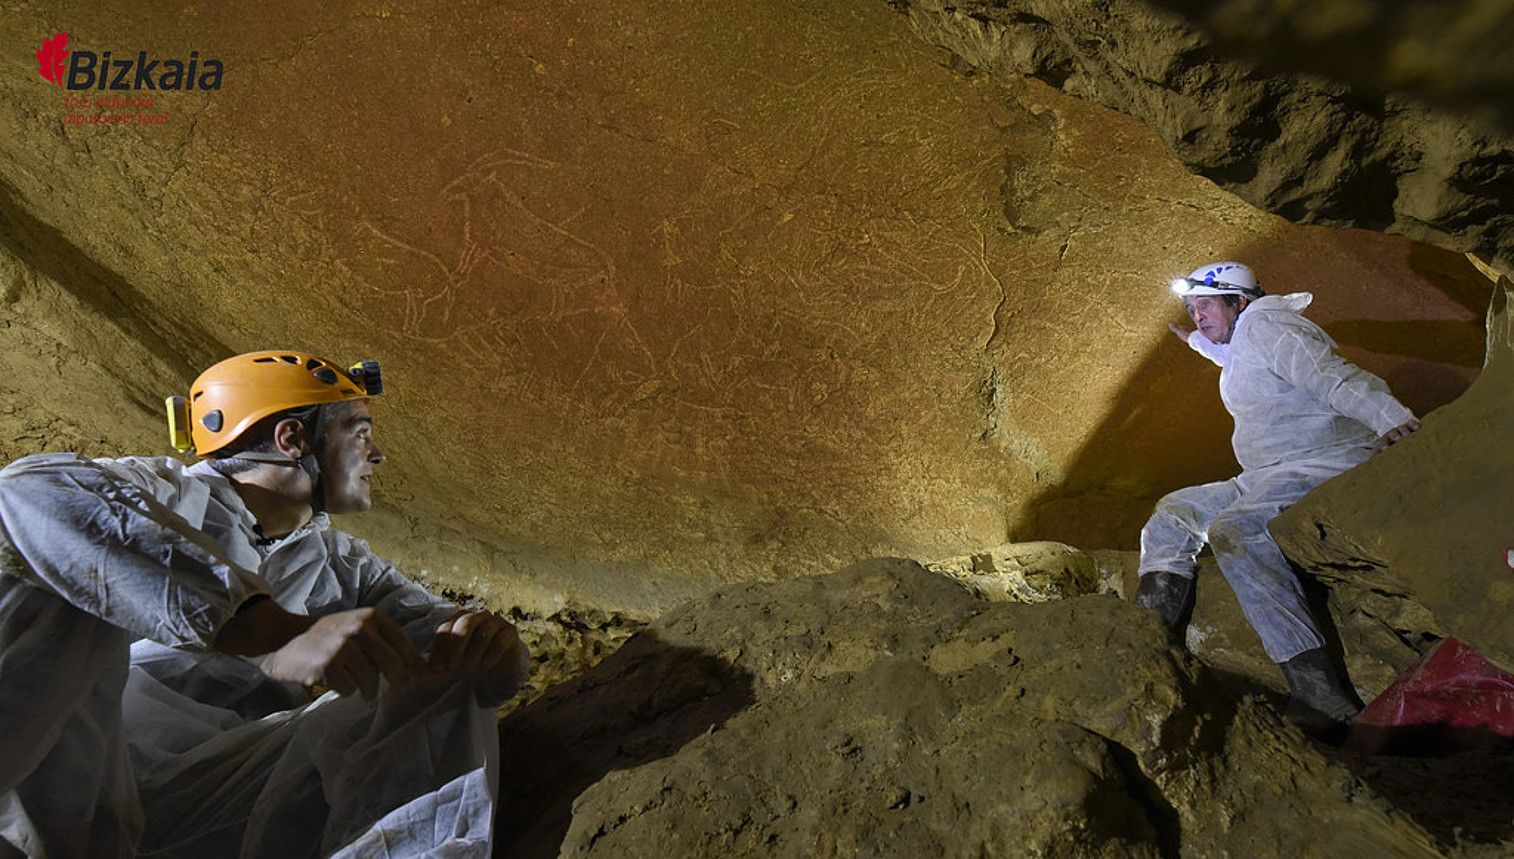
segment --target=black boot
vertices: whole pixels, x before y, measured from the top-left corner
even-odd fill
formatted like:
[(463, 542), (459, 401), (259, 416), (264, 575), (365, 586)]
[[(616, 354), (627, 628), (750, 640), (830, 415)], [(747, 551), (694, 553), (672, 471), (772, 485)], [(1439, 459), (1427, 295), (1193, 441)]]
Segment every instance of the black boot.
[(1170, 572), (1154, 571), (1141, 575), (1139, 586), (1134, 599), (1135, 603), (1158, 614), (1174, 635), (1181, 639), (1193, 606), (1193, 579)]
[(1321, 733), (1340, 728), (1351, 721), (1362, 709), (1362, 704), (1349, 683), (1322, 647), (1307, 651), (1279, 664), (1291, 694), (1285, 716), (1307, 731)]

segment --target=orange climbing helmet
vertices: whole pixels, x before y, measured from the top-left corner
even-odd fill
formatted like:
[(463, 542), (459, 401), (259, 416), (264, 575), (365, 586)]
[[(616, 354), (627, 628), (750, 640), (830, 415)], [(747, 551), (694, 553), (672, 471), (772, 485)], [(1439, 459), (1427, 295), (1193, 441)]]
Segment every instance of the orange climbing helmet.
[(191, 385), (189, 397), (172, 396), (165, 399), (172, 445), (181, 452), (193, 451), (202, 459), (225, 447), (265, 417), (287, 409), (374, 397), (384, 392), (378, 361), (365, 360), (345, 370), (323, 358), (294, 350), (274, 350), (245, 353), (222, 361), (205, 370)]

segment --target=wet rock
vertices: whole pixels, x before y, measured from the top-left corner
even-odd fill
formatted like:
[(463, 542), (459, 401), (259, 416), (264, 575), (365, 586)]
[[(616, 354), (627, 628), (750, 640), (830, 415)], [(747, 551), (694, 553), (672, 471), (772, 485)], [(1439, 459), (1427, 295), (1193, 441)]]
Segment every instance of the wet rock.
[[(1029, 76), (1136, 117), (1151, 126), (1189, 168), (1258, 206), (1294, 221), (1385, 230), (1483, 256), (1505, 271), (1514, 270), (1514, 160), (1507, 131), (1484, 117), (1453, 114), (1393, 95), (1375, 97), (1317, 77), (1258, 71), (1236, 51), (1212, 43), (1209, 34), (1158, 4), (1129, 0), (1076, 5), (1048, 0), (895, 0), (924, 38), (956, 54), (962, 66), (1000, 77)], [(1364, 11), (1366, 18), (1394, 26), (1401, 10), (1397, 6)], [(1440, 4), (1418, 3), (1420, 16), (1450, 16)], [(1233, 19), (1249, 35), (1255, 22), (1241, 13)], [(1503, 55), (1509, 43), (1504, 33), (1497, 49)], [(1293, 15), (1298, 4), (1277, 4)], [(1372, 56), (1381, 56), (1382, 45), (1371, 44)], [(1406, 82), (1387, 75), (1389, 87)]]
[[(1273, 523), (1272, 531), (1287, 554), (1317, 576), (1375, 592), (1401, 624), (1428, 633), (1447, 633), (1470, 643), (1505, 670), (1514, 669), (1514, 627), (1507, 621), (1514, 608), (1514, 493), (1514, 463), (1508, 440), (1514, 436), (1514, 410), (1509, 409), (1514, 387), (1514, 333), (1510, 317), (1511, 284), (1506, 277), (1499, 281), (1488, 316), (1487, 361), (1482, 373), (1463, 397), (1425, 417), (1422, 430), (1378, 457), (1315, 490)], [(1429, 620), (1417, 612), (1416, 605), (1429, 613)]]
[[(1156, 618), (1111, 596), (1097, 595), (1033, 605), (985, 603), (948, 579), (905, 561), (870, 561), (832, 575), (729, 588), (666, 615), (571, 689), (553, 692), (504, 723), (507, 770), (537, 772), (543, 819), (572, 805), (563, 855), (1073, 855), (1435, 855), (1423, 831), (1376, 800), (1256, 699), (1230, 697), (1201, 665), (1170, 645)], [(501, 841), (507, 855), (548, 855), (557, 848), (551, 827)], [(526, 828), (502, 819), (507, 834)]]

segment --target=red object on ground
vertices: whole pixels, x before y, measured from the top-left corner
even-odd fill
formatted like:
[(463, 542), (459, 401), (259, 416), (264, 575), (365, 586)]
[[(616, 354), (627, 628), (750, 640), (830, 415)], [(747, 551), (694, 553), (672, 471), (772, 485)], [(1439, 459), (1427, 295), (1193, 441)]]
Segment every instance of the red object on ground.
[(1514, 676), (1489, 663), (1476, 649), (1453, 638), (1442, 641), (1419, 665), (1403, 674), (1356, 717), (1352, 726), (1374, 732), (1382, 729), (1437, 726), (1464, 731), (1488, 731), (1506, 737), (1514, 737)]

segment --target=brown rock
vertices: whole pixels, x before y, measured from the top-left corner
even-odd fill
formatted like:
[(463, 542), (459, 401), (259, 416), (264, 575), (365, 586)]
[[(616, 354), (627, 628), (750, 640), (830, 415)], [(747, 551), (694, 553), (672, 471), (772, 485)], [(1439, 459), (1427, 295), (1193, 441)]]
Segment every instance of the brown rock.
[[(1306, 578), (1306, 591), (1332, 650), (1338, 645), (1351, 681), (1364, 701), (1369, 700), (1387, 687), (1401, 672), (1419, 661), (1440, 637), (1427, 611), (1414, 602), (1342, 581), (1332, 575), (1326, 588)], [(1288, 694), (1279, 669), (1267, 656), (1225, 578), (1207, 551), (1200, 559), (1192, 615), (1184, 636), (1186, 648), (1209, 667), (1240, 681), (1244, 687)], [(1120, 582), (1120, 588), (1105, 590), (1131, 601), (1138, 585), (1139, 552), (1105, 550), (1091, 553), (1112, 578)]]
[(1155, 5), (1178, 11), (1213, 35), (1218, 49), (1278, 72), (1316, 74), (1346, 83), (1370, 95), (1411, 94), (1429, 103), (1480, 116), (1509, 128), (1514, 122), (1514, 6), (1500, 0), (1437, 0), (1433, 2), (1397, 2), (1391, 6), (1357, 2), (1297, 3), (1290, 0), (1155, 0)]
[(1514, 411), (1510, 407), (1514, 386), (1514, 335), (1510, 320), (1511, 285), (1505, 277), (1498, 282), (1488, 314), (1487, 365), (1472, 387), (1457, 401), (1425, 417), (1422, 430), (1380, 456), (1315, 490), (1273, 523), (1272, 531), (1289, 557), (1317, 575), (1413, 602), (1433, 614), (1433, 632), (1442, 630), (1475, 646), (1506, 670), (1514, 670), (1514, 629), (1507, 620), (1514, 609), (1514, 559), (1508, 557), (1514, 536), (1514, 461), (1508, 441), (1514, 434)]
[(1000, 545), (988, 551), (926, 564), (926, 568), (945, 575), (961, 583), (977, 596), (992, 602), (1044, 602), (1095, 593), (1101, 590), (1100, 568), (1093, 557), (1065, 544), (1049, 541)]
[[(828, 576), (730, 588), (671, 613), (585, 677), (512, 716), (502, 728), (508, 771), (537, 774), (519, 793), (550, 797), (521, 810), (507, 796), (504, 816), (573, 812), (561, 850), (566, 855), (1088, 855), (1434, 855), (1423, 832), (1382, 805), (1254, 699), (1232, 699), (1189, 657), (1168, 645), (1157, 619), (1110, 596), (1093, 596), (1035, 605), (985, 604), (945, 578), (905, 561), (871, 561)], [(549, 826), (500, 845), (507, 855), (546, 855), (557, 848)]]
[[(1393, 95), (1369, 95), (1298, 71), (1328, 67), (1380, 68), (1385, 45), (1373, 40), (1352, 49), (1374, 57), (1371, 63), (1352, 63), (1346, 56), (1291, 65), (1285, 53), (1276, 58), (1287, 71), (1270, 75), (1237, 58), (1269, 53), (1263, 43), (1248, 53), (1210, 44), (1209, 35), (1163, 7), (1196, 8), (1201, 4), (1120, 0), (1090, 5), (1044, 0), (895, 0), (922, 36), (960, 56), (962, 65), (997, 77), (1034, 76), (1067, 92), (1128, 113), (1149, 124), (1190, 168), (1259, 207), (1295, 221), (1386, 230), (1450, 248), (1477, 253), (1504, 271), (1514, 271), (1514, 163), (1508, 131), (1485, 117), (1453, 114)], [(1267, 31), (1270, 20), (1303, 25), (1342, 11), (1260, 1), (1227, 3), (1203, 20), (1218, 20), (1234, 41)], [(1414, 33), (1413, 21), (1455, 22), (1457, 13), (1440, 2), (1385, 5), (1343, 4), (1361, 12), (1355, 26)], [(1486, 2), (1480, 21), (1492, 30), (1464, 29), (1462, 40), (1486, 46), (1483, 57), (1506, 57), (1510, 40), (1507, 11)], [(1455, 56), (1417, 61), (1400, 54), (1422, 79), (1443, 67), (1461, 68)], [(1482, 70), (1469, 58), (1472, 79), (1495, 77), (1508, 86), (1507, 62)], [(1389, 71), (1381, 76), (1383, 86), (1416, 88), (1415, 83)], [(1478, 101), (1498, 104), (1497, 95), (1484, 94)], [(1458, 37), (1448, 36), (1442, 49), (1453, 49)], [(1247, 14), (1270, 4), (1273, 14)]]
[(378, 472), (378, 510), (348, 524), (409, 573), (539, 617), (590, 606), (643, 620), (722, 583), (824, 571), (880, 554), (935, 558), (978, 553), (1011, 540), (1051, 539), (1084, 547), (1134, 545), (1135, 528), (1161, 492), (1230, 470), (1224, 417), (1202, 364), (1164, 331), (1179, 312), (1161, 284), (1206, 259), (1242, 255), (1279, 287), (1315, 289), (1317, 316), (1358, 360), (1421, 404), (1442, 404), (1466, 386), (1465, 343), (1478, 337), (1458, 281), (1427, 276), (1425, 247), (1371, 234), (1293, 228), (1189, 173), (1141, 122), (1030, 81), (967, 76), (882, 4), (778, 0), (694, 4), (466, 1), (442, 14), (417, 7), (271, 2), (241, 12), (154, 10), (132, 2), (23, 4), (0, 18), (7, 43), (31, 46), (72, 20), (77, 49), (198, 49), (227, 63), (223, 90), (162, 96), (173, 117), (166, 127), (111, 128), (64, 125), (63, 92), (40, 77), (30, 49), (0, 55), (0, 243), (23, 277), (0, 278), (5, 337), (0, 454), (81, 446), (92, 453), (167, 452), (161, 398), (184, 390), (195, 371), (235, 351), (284, 345), (384, 361), (392, 391), (374, 405), (389, 462)]

